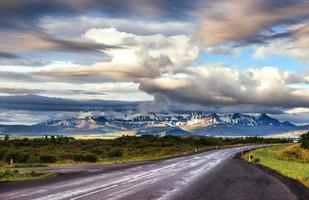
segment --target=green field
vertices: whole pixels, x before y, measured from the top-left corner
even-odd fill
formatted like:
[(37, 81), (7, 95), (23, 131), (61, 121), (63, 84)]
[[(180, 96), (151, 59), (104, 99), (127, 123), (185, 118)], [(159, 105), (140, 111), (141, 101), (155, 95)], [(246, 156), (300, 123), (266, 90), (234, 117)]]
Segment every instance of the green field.
[(275, 170), (281, 174), (296, 180), (300, 182), (309, 188), (309, 150), (301, 148), (299, 144), (294, 144), (292, 145), (274, 146), (255, 150), (250, 152), (243, 155), (243, 158), (248, 161), (249, 157), (249, 154), (252, 155), (251, 162), (260, 164), (267, 167), (271, 168)]

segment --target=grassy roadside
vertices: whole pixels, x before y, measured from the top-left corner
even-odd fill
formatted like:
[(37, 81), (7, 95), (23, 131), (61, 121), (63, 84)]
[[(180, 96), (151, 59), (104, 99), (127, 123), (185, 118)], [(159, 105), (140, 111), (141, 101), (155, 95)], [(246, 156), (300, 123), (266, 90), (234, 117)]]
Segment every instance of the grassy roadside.
[(52, 173), (43, 172), (27, 171), (14, 170), (10, 169), (0, 169), (0, 182), (19, 181), (27, 180), (31, 180), (42, 179), (52, 177), (56, 175)]
[(241, 157), (249, 162), (249, 155), (251, 155), (251, 162), (262, 165), (275, 170), (281, 174), (290, 178), (297, 180), (303, 184), (307, 187), (309, 187), (309, 150), (304, 149), (300, 148), (300, 144), (292, 144), (294, 145), (273, 146), (255, 150), (248, 152)]

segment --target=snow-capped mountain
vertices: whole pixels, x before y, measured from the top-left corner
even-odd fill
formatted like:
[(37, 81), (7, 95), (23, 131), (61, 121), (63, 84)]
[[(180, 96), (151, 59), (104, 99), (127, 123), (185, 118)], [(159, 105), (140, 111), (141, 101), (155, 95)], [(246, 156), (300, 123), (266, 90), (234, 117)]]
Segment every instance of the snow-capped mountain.
[(27, 135), (58, 134), (67, 134), (108, 133), (126, 130), (133, 130), (140, 134), (152, 134), (157, 135), (161, 134), (182, 135), (188, 135), (192, 134), (201, 135), (264, 135), (277, 134), (289, 131), (301, 130), (303, 129), (307, 130), (309, 126), (300, 127), (288, 122), (282, 122), (266, 114), (262, 114), (257, 116), (238, 113), (230, 114), (202, 113), (191, 112), (187, 113), (143, 113), (126, 114), (119, 116), (92, 116), (75, 118), (60, 120), (53, 120), (29, 126), (19, 125), (0, 125), (0, 133)]

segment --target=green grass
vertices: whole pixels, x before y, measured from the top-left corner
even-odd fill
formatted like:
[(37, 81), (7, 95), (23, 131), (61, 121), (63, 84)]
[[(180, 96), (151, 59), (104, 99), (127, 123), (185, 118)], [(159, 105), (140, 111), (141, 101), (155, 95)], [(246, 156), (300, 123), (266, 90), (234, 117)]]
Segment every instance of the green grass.
[(256, 162), (264, 166), (271, 168), (275, 170), (281, 174), (296, 180), (300, 182), (309, 188), (309, 150), (302, 149), (297, 143), (293, 145), (289, 145), (277, 146), (270, 147), (254, 150), (250, 152), (243, 155), (243, 158), (248, 161), (249, 159), (249, 153), (254, 157), (250, 160), (253, 162)]

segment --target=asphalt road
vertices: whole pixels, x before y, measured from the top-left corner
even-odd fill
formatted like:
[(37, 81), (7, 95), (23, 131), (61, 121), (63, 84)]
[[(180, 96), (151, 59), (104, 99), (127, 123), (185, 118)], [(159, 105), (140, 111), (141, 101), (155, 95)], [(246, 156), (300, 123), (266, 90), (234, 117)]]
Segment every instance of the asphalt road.
[[(23, 200), (48, 199), (53, 200), (68, 199), (72, 200), (113, 199), (137, 200), (158, 199), (184, 199), (188, 200), (193, 199), (209, 199), (213, 200), (220, 199), (239, 200), (243, 199), (292, 200), (298, 198), (283, 183), (259, 169), (244, 162), (233, 158), (238, 152), (255, 147), (242, 147), (222, 149), (188, 156), (150, 162), (129, 164), (130, 165), (117, 165), (106, 170), (99, 165), (90, 167), (92, 172), (80, 172), (74, 175), (55, 178), (48, 180), (17, 183), (8, 183), (0, 184), (0, 200), (14, 199)], [(67, 168), (56, 168), (58, 170), (71, 171)], [(89, 169), (81, 167), (80, 171), (90, 170)], [(80, 168), (74, 167), (75, 173)], [(52, 167), (50, 170), (56, 171)]]

